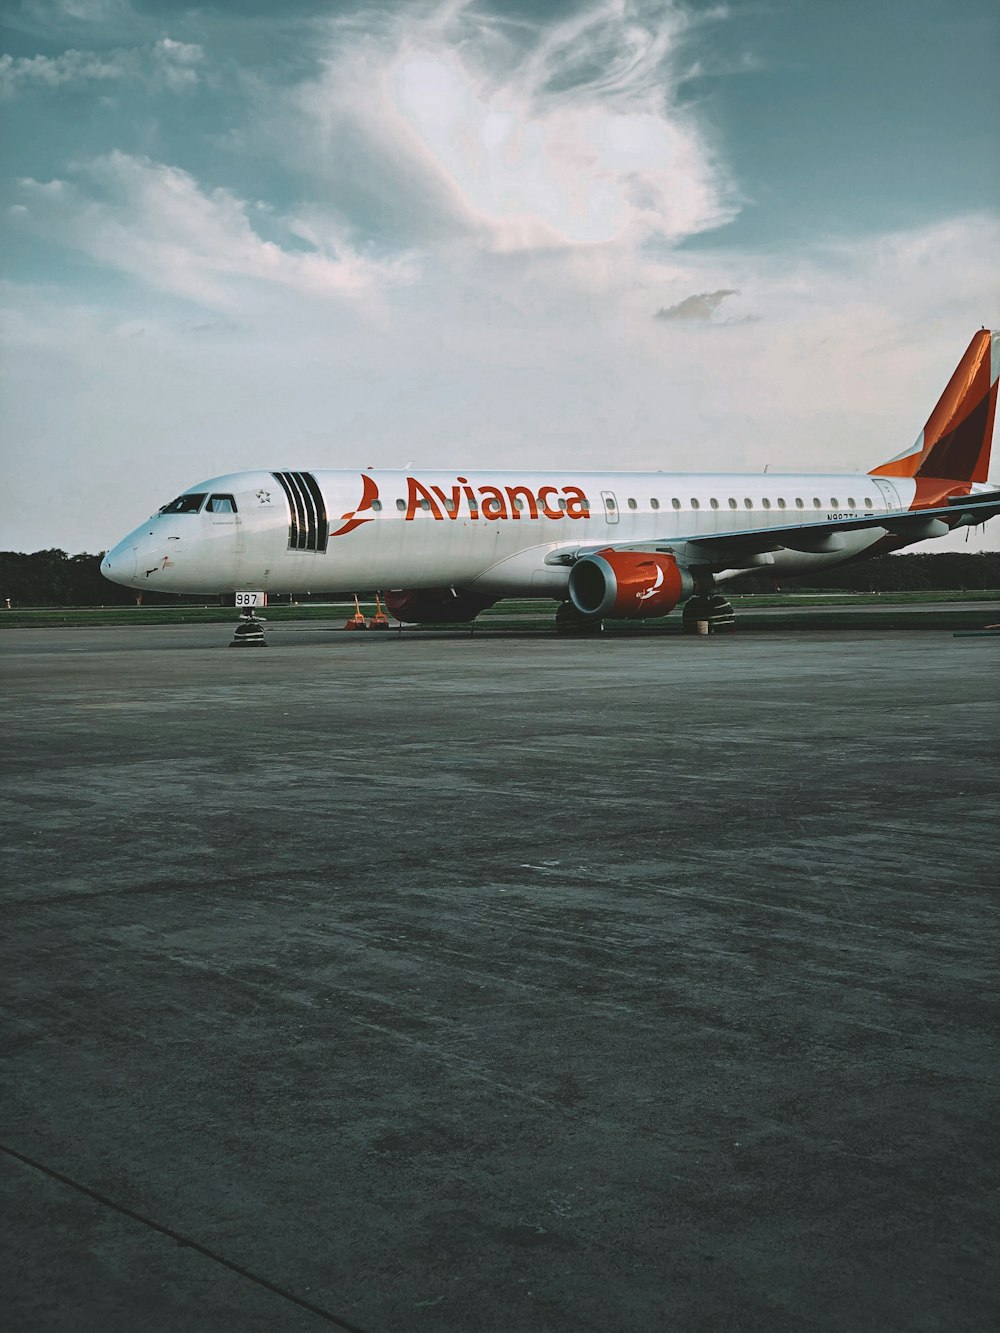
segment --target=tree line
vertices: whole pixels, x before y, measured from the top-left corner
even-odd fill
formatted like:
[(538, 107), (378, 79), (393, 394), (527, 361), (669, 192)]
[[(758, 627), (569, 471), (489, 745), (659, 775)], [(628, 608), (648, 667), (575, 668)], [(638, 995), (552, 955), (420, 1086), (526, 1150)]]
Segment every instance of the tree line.
[[(944, 552), (935, 554), (888, 555), (780, 582), (791, 590), (882, 592), (945, 590), (1000, 589), (1000, 552), (978, 553)], [(12, 607), (105, 606), (135, 604), (137, 591), (108, 582), (99, 571), (103, 553), (70, 555), (56, 548), (27, 554), (7, 551), (0, 552), (0, 609), (8, 602)], [(731, 581), (726, 587), (734, 593), (774, 592), (776, 584), (772, 576), (754, 573)], [(189, 597), (143, 590), (142, 603), (155, 605), (212, 600), (203, 596)], [(299, 593), (297, 599), (305, 601), (309, 594)]]
[[(13, 607), (57, 607), (129, 605), (136, 603), (136, 590), (111, 583), (99, 572), (103, 554), (93, 555), (86, 553), (71, 555), (60, 549), (47, 549), (28, 554), (8, 551), (0, 551), (0, 609), (8, 603)], [(175, 596), (143, 590), (142, 603), (148, 605), (168, 604), (182, 600)], [(204, 601), (205, 597), (184, 600)]]

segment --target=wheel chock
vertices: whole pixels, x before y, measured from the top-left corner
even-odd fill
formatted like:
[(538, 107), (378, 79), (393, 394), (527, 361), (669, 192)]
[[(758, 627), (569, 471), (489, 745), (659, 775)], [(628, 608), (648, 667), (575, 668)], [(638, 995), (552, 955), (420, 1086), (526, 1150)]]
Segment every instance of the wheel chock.
[(357, 595), (354, 596), (356, 610), (355, 615), (349, 618), (344, 625), (344, 630), (364, 630), (368, 628), (368, 623), (364, 615), (361, 610)]
[(391, 628), (388, 616), (381, 602), (378, 594), (376, 592), (376, 608), (375, 613), (368, 625), (369, 630), (388, 630)]

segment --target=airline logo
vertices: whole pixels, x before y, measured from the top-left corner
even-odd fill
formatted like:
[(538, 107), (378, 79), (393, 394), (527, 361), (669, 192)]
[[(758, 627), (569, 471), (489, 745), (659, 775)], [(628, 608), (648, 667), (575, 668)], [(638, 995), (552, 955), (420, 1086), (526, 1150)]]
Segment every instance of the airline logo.
[(656, 573), (655, 578), (651, 585), (643, 591), (639, 591), (636, 595), (637, 601), (642, 602), (654, 597), (662, 586), (665, 578), (663, 567), (657, 563), (655, 566)]
[(345, 535), (355, 530), (365, 523), (371, 521), (374, 516), (372, 512), (373, 504), (379, 497), (379, 492), (377, 484), (368, 474), (362, 473), (363, 493), (362, 498), (356, 510), (347, 512), (341, 516), (344, 522), (340, 528), (330, 533), (331, 538)]
[[(461, 517), (473, 521), (519, 521), (523, 519), (578, 520), (591, 517), (590, 501), (584, 490), (576, 485), (544, 485), (537, 489), (526, 485), (496, 486), (488, 483), (474, 488), (465, 476), (458, 475), (454, 485), (448, 488), (426, 484), (413, 477), (406, 477), (406, 502), (399, 504), (405, 521), (413, 521), (418, 514), (426, 513), (435, 521), (455, 520)], [(363, 486), (362, 498), (357, 508), (342, 515), (343, 525), (330, 533), (331, 538), (346, 535), (372, 519), (381, 505), (377, 483), (369, 474), (361, 474)]]

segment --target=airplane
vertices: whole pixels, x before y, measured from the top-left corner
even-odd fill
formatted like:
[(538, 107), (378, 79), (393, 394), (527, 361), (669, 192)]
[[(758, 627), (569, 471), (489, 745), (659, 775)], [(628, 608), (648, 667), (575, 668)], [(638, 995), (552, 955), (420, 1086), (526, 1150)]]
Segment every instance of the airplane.
[(262, 606), (268, 594), (302, 592), (349, 597), (360, 590), (378, 590), (398, 621), (418, 624), (468, 621), (504, 597), (557, 599), (556, 628), (577, 634), (598, 631), (605, 621), (665, 616), (681, 604), (686, 628), (701, 618), (717, 629), (732, 622), (732, 609), (719, 589), (739, 573), (758, 571), (785, 578), (869, 558), (1000, 515), (1000, 488), (987, 482), (1000, 366), (1000, 333), (982, 329), (976, 333), (914, 445), (867, 473), (737, 474), (578, 471), (260, 470), (227, 474), (198, 483), (159, 510), (106, 554), (100, 569), (114, 583), (161, 592), (233, 596), (235, 606)]

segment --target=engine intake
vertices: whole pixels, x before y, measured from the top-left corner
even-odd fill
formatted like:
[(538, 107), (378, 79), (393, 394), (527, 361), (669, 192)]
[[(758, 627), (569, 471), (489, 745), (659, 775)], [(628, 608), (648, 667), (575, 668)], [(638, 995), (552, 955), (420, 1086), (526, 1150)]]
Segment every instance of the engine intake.
[(695, 583), (690, 572), (669, 555), (617, 551), (608, 549), (580, 559), (571, 568), (568, 588), (570, 601), (581, 614), (596, 618), (627, 619), (666, 615), (695, 592)]

